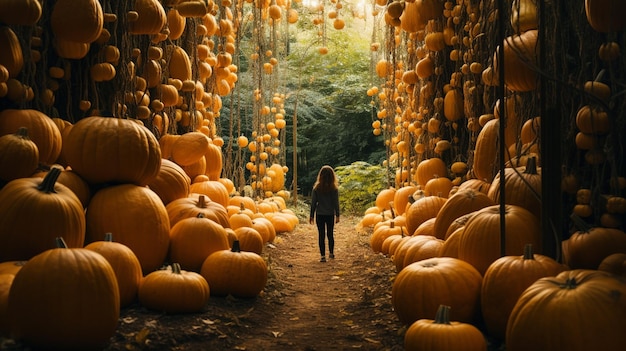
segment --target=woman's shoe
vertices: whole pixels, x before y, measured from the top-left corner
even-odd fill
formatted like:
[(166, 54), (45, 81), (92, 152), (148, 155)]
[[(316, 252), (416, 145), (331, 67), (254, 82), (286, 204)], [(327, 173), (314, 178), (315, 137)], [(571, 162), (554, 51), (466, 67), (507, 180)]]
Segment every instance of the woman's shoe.
[(335, 259), (335, 255), (331, 253), (330, 255), (330, 259)]
[(320, 262), (326, 262), (326, 257), (324, 256), (322, 256), (320, 260)]

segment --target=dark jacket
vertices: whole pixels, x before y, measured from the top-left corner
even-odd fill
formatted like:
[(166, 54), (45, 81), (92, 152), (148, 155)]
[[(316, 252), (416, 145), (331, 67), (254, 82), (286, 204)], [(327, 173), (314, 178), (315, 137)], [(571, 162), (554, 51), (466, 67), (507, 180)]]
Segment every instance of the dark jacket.
[(314, 188), (312, 192), (312, 197), (310, 215), (311, 219), (316, 213), (319, 215), (331, 215), (339, 216), (339, 197), (338, 190), (333, 190), (329, 192), (320, 192)]

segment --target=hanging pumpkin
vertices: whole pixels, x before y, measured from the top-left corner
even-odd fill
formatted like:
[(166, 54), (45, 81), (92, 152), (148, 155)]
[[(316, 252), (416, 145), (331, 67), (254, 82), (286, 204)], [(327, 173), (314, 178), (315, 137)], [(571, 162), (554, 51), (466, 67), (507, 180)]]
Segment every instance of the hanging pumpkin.
[(11, 331), (14, 338), (33, 348), (42, 348), (72, 350), (101, 349), (107, 344), (116, 331), (120, 310), (120, 299), (116, 276), (111, 266), (102, 255), (83, 248), (67, 248), (61, 238), (57, 238), (57, 248), (47, 250), (30, 259), (15, 276), (9, 292), (8, 313), (11, 320)]
[[(522, 293), (511, 313), (506, 330), (506, 349), (512, 351), (530, 350), (539, 351), (568, 350), (596, 350), (615, 351), (622, 350), (626, 342), (626, 335), (622, 327), (626, 317), (626, 282), (607, 273), (593, 270), (567, 270), (554, 277), (540, 278)], [(554, 316), (560, 316), (558, 323), (554, 323)]]
[(256, 253), (241, 251), (238, 240), (234, 242), (231, 250), (223, 250), (213, 253), (204, 261), (201, 271), (202, 276), (206, 279), (210, 286), (212, 295), (221, 296), (231, 295), (235, 297), (246, 298), (256, 297), (265, 287), (267, 280), (268, 272), (267, 265), (264, 259)]
[(599, 32), (605, 33), (612, 32), (618, 32), (626, 28), (626, 21), (623, 15), (626, 11), (626, 3), (619, 0), (585, 0), (585, 11), (587, 20), (593, 29)]
[(147, 308), (170, 314), (201, 312), (205, 307), (210, 297), (210, 287), (206, 280), (198, 273), (182, 270), (178, 263), (173, 263), (170, 269), (158, 270), (150, 273), (143, 278), (139, 287), (138, 295), (140, 304)]
[(116, 241), (127, 246), (135, 253), (141, 264), (143, 273), (146, 274), (160, 267), (165, 261), (169, 246), (169, 237), (170, 225), (166, 209), (159, 197), (147, 187), (130, 184), (123, 184), (103, 188), (94, 194), (89, 204), (86, 214), (87, 229), (85, 239), (86, 244), (100, 240), (105, 233), (110, 232), (115, 234)]
[(68, 0), (57, 0), (54, 4), (50, 18), (52, 30), (56, 38), (60, 40), (79, 43), (92, 43), (98, 39), (103, 28), (104, 20), (104, 14), (99, 0), (86, 0), (82, 1)]
[(83, 207), (76, 195), (67, 187), (56, 182), (62, 170), (54, 167), (43, 180), (39, 177), (29, 178), (22, 178), (11, 181), (0, 190), (0, 261), (17, 260), (26, 260), (55, 246), (55, 237), (61, 234), (66, 238), (68, 246), (74, 248), (83, 246), (85, 235), (85, 219)]
[(19, 178), (23, 178), (31, 176), (35, 171), (39, 163), (39, 152), (37, 146), (28, 136), (28, 129), (23, 127), (14, 134), (7, 134), (0, 137), (0, 181), (8, 181)]
[(159, 1), (155, 0), (135, 0), (133, 8), (135, 16), (129, 19), (129, 25), (128, 32), (132, 34), (141, 35), (155, 35), (159, 34), (167, 22), (167, 16), (163, 7)]
[[(506, 86), (510, 90), (518, 92), (526, 92), (535, 90), (537, 86), (538, 74), (534, 68), (537, 66), (538, 58), (537, 38), (538, 30), (529, 30), (519, 35), (515, 35), (505, 38), (503, 46), (504, 60), (504, 77)], [(499, 73), (497, 52), (493, 59), (495, 74)]]
[(42, 14), (42, 5), (40, 1), (36, 0), (27, 0), (23, 1), (0, 1), (0, 22), (10, 25), (21, 25), (26, 26), (35, 25), (39, 20)]
[(32, 109), (7, 109), (0, 112), (0, 135), (11, 134), (15, 133), (22, 127), (28, 128), (28, 137), (37, 145), (39, 156), (39, 162), (49, 165), (54, 164), (61, 152), (62, 144), (62, 139), (60, 131), (52, 119), (40, 111)]
[(159, 173), (161, 162), (161, 153), (157, 139), (150, 130), (130, 120), (111, 117), (92, 116), (82, 119), (74, 124), (69, 131), (63, 138), (63, 155), (73, 170), (91, 184), (114, 183), (132, 183), (143, 186), (153, 180)]
[(225, 250), (230, 248), (226, 231), (221, 225), (210, 219), (204, 217), (203, 213), (198, 213), (197, 217), (188, 217), (177, 222), (170, 230), (170, 238), (169, 255), (170, 261), (179, 263), (181, 268), (188, 271), (199, 272), (205, 259), (214, 252), (221, 250)]
[(470, 351), (487, 351), (487, 344), (484, 336), (480, 330), (471, 324), (450, 320), (450, 306), (440, 305), (435, 315), (435, 319), (422, 319), (418, 320), (409, 326), (404, 335), (404, 350), (409, 351), (429, 350), (446, 351), (455, 351), (459, 350)]
[(128, 247), (118, 242), (114, 242), (112, 233), (106, 233), (104, 237), (103, 241), (95, 241), (85, 246), (85, 249), (93, 251), (103, 256), (110, 264), (114, 272), (118, 284), (120, 300), (120, 307), (126, 307), (136, 300), (140, 281), (143, 277), (140, 263), (133, 251)]
[(490, 265), (483, 277), (481, 292), (481, 305), (482, 315), (490, 336), (504, 341), (508, 317), (522, 292), (540, 278), (554, 276), (569, 268), (559, 263), (550, 257), (533, 253), (532, 245), (526, 245), (523, 256), (503, 256)]
[(474, 321), (479, 311), (480, 288), (482, 281), (482, 277), (478, 271), (469, 264), (461, 260), (448, 257), (435, 257), (410, 264), (400, 271), (396, 277), (391, 291), (393, 307), (401, 322), (406, 325), (410, 325), (416, 321), (434, 315), (441, 304), (451, 306), (451, 318), (455, 320), (468, 323)]
[(19, 75), (24, 65), (24, 60), (21, 46), (18, 38), (14, 31), (9, 26), (0, 26), (0, 47), (4, 48), (0, 52), (0, 65), (5, 67), (10, 78), (14, 78)]

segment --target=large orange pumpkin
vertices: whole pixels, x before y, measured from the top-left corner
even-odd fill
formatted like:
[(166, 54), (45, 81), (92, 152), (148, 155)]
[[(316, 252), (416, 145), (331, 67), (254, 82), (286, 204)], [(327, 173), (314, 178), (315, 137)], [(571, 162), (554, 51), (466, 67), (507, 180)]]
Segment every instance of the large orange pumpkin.
[(115, 234), (116, 241), (129, 247), (135, 253), (141, 264), (143, 273), (146, 274), (160, 267), (165, 261), (169, 246), (169, 238), (170, 224), (166, 209), (158, 195), (147, 187), (130, 184), (123, 184), (103, 188), (94, 194), (87, 210), (86, 216), (87, 228), (85, 242), (89, 243), (100, 240), (106, 232), (110, 232)]
[(479, 210), (485, 207), (495, 205), (496, 203), (490, 199), (487, 195), (470, 188), (459, 190), (444, 203), (437, 214), (433, 229), (433, 235), (438, 238), (444, 239), (451, 224), (458, 218), (469, 213)]
[[(594, 270), (567, 270), (554, 277), (547, 277), (539, 279), (523, 292), (513, 309), (509, 318), (505, 338), (507, 351), (519, 351), (588, 350), (621, 351), (626, 343), (626, 335), (623, 328), (626, 317), (626, 282), (607, 273)], [(558, 316), (558, 323), (553, 319)]]
[(145, 127), (130, 120), (108, 117), (93, 116), (82, 119), (74, 124), (69, 131), (63, 138), (63, 155), (73, 170), (91, 184), (112, 183), (132, 183), (143, 186), (152, 181), (159, 174), (161, 162), (161, 154), (159, 144), (155, 136)]
[(406, 211), (405, 216), (408, 235), (412, 235), (419, 226), (428, 219), (435, 218), (437, 214), (448, 199), (437, 196), (424, 196), (411, 204)]
[[(459, 243), (459, 258), (473, 265), (483, 275), (488, 267), (501, 256), (500, 205), (493, 205), (477, 211), (468, 219)], [(527, 210), (519, 206), (511, 205), (506, 205), (504, 210), (505, 232), (505, 255), (514, 255), (523, 251), (526, 244), (531, 244), (537, 253), (541, 253), (541, 228), (539, 219)]]
[(205, 259), (214, 252), (221, 250), (229, 249), (228, 235), (225, 229), (213, 220), (204, 217), (203, 213), (198, 213), (197, 217), (191, 217), (185, 218), (179, 221), (171, 228), (170, 235), (170, 244), (169, 255), (170, 261), (179, 263), (181, 268), (188, 271), (199, 272)]
[(479, 311), (479, 298), (482, 277), (478, 271), (468, 263), (458, 259), (447, 257), (435, 257), (410, 264), (398, 273), (392, 287), (392, 303), (398, 317), (403, 324), (410, 325), (416, 321), (434, 315), (441, 304), (451, 306), (451, 319), (466, 322), (474, 321)]
[(216, 222), (225, 228), (230, 228), (230, 225), (227, 210), (220, 204), (211, 200), (207, 195), (201, 194), (190, 194), (189, 197), (177, 199), (166, 205), (166, 209), (170, 220), (170, 224), (172, 227), (182, 219), (190, 217), (195, 217), (201, 212), (205, 218), (208, 218)]
[(120, 299), (116, 277), (112, 267), (102, 255), (83, 248), (67, 248), (60, 244), (57, 248), (46, 250), (29, 260), (15, 276), (9, 294), (8, 312), (11, 319), (11, 331), (14, 338), (34, 348), (73, 350), (101, 349), (109, 342), (117, 327), (120, 310)]
[(0, 262), (12, 260), (27, 260), (40, 253), (55, 247), (55, 238), (60, 235), (66, 238), (67, 245), (74, 248), (83, 246), (85, 235), (85, 219), (83, 206), (80, 201), (70, 189), (56, 182), (62, 170), (54, 167), (43, 180), (39, 177), (14, 179), (0, 190)]
[(38, 147), (40, 162), (49, 165), (55, 163), (61, 152), (62, 144), (62, 139), (61, 134), (57, 126), (52, 119), (40, 111), (32, 109), (24, 109), (20, 110), (14, 109), (8, 109), (0, 112), (0, 135), (11, 134), (16, 133), (20, 127), (24, 127), (28, 129), (28, 136)]

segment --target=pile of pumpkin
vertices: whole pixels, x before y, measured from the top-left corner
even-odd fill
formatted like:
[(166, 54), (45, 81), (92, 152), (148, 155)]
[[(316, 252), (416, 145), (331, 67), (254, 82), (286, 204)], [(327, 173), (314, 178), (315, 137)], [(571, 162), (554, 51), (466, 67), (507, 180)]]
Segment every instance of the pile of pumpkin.
[[(489, 183), (472, 179), (455, 186), (449, 178), (435, 176), (439, 174), (450, 174), (442, 160), (434, 158), (427, 160), (418, 173), (421, 177), (416, 185), (385, 189), (377, 195), (375, 205), (369, 208), (358, 225), (371, 230), (370, 244), (373, 251), (390, 257), (397, 272), (392, 289), (392, 302), (399, 319), (406, 325), (405, 344), (408, 349), (415, 349), (436, 339), (460, 342), (455, 349), (472, 350), (486, 350), (486, 339), (505, 343), (507, 350), (548, 350), (574, 348), (587, 349), (620, 350), (626, 341), (626, 336), (620, 328), (626, 321), (626, 233), (618, 228), (593, 226), (573, 215), (577, 230), (562, 244), (561, 253), (564, 264), (542, 253), (541, 203), (535, 194), (541, 187), (541, 170), (531, 157), (525, 167), (506, 168), (505, 205), (500, 205), (500, 173)], [(504, 256), (500, 255), (501, 218), (504, 219), (505, 245)], [(618, 178), (616, 183), (625, 184), (624, 178)]]
[(137, 301), (145, 307), (169, 313), (197, 312), (205, 307), (210, 296), (255, 297), (265, 288), (268, 268), (262, 254), (265, 244), (275, 240), (277, 233), (292, 231), (299, 220), (281, 197), (254, 199), (236, 193), (228, 180), (217, 178), (221, 169), (195, 175), (193, 183), (184, 166), (200, 155), (221, 166), (219, 147), (213, 148), (210, 139), (200, 132), (180, 135), (170, 152), (162, 150), (156, 137), (144, 126), (131, 120), (97, 116), (87, 117), (73, 124), (63, 123), (61, 131), (53, 119), (36, 110), (5, 110), (0, 113), (0, 176), (3, 185), (0, 192), (0, 334), (18, 339), (29, 345), (63, 349), (96, 347), (106, 343), (115, 331), (121, 308)]

